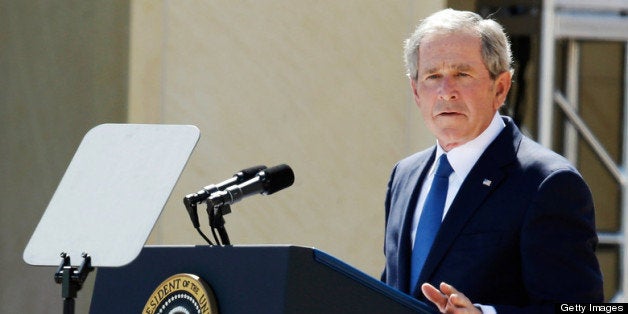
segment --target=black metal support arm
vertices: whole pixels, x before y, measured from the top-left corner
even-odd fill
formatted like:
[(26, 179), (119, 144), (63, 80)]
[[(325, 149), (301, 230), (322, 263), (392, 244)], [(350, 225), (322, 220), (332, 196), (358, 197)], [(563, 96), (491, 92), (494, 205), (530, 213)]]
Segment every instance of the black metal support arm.
[(79, 267), (75, 267), (71, 265), (70, 256), (66, 253), (61, 253), (62, 260), (54, 276), (55, 282), (62, 285), (62, 296), (64, 300), (63, 314), (74, 314), (75, 304), (75, 298), (77, 297), (77, 293), (81, 288), (89, 273), (95, 269), (91, 265), (91, 257), (86, 253), (82, 253), (83, 261)]
[[(225, 215), (231, 213), (230, 205), (224, 204), (214, 207), (208, 206), (207, 210), (209, 218), (209, 222), (213, 233), (213, 230), (217, 230), (220, 237), (220, 241), (219, 244), (226, 245), (231, 245), (230, 240), (225, 227), (224, 228), (225, 221), (223, 217)], [(218, 242), (218, 239), (215, 240)]]

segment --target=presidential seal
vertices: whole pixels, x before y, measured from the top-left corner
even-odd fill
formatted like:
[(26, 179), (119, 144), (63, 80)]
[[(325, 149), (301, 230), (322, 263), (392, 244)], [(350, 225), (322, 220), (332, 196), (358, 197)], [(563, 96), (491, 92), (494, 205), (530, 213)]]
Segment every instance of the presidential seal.
[(218, 314), (217, 302), (211, 289), (200, 277), (192, 274), (176, 274), (163, 281), (153, 292), (147, 302), (142, 312), (144, 314)]

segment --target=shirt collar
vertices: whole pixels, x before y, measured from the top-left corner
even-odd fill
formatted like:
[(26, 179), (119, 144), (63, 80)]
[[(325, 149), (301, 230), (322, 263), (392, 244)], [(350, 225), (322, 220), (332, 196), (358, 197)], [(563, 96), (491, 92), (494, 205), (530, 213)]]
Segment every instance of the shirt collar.
[[(499, 112), (496, 112), (489, 126), (476, 138), (464, 144), (454, 148), (447, 153), (448, 160), (454, 170), (455, 174), (462, 179), (466, 178), (466, 177), (473, 167), (484, 151), (505, 127), (505, 123), (501, 118)], [(436, 161), (445, 152), (437, 142)], [(436, 168), (436, 163), (434, 163), (430, 171), (430, 173), (434, 172)]]

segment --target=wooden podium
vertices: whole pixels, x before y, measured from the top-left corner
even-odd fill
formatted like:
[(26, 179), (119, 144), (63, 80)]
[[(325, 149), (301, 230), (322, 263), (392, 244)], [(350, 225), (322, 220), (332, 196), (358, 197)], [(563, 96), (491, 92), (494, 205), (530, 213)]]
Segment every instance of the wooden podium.
[(147, 246), (141, 252), (138, 258), (128, 265), (121, 267), (99, 267), (97, 274), (90, 313), (141, 313), (154, 291), (164, 280), (173, 275), (183, 273), (197, 275), (209, 285), (215, 296), (219, 314), (252, 313), (408, 313), (434, 313), (432, 309), (423, 303), (373, 278), (329, 255), (316, 249), (293, 246), (244, 246), (222, 247), (196, 246), (181, 247)]

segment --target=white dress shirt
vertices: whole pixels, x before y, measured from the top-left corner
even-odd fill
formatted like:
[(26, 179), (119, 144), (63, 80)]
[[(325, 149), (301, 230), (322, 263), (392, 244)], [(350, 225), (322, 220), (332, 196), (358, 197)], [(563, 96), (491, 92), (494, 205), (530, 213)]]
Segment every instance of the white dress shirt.
[[(443, 213), (443, 220), (446, 215), (454, 199), (466, 177), (485, 150), (506, 126), (501, 117), (497, 111), (488, 127), (476, 138), (460, 146), (454, 148), (447, 152), (447, 158), (454, 171), (450, 176), (445, 206)], [(411, 240), (412, 246), (414, 246), (416, 231), (426, 198), (432, 183), (437, 166), (437, 162), (440, 156), (445, 152), (441, 147), (437, 140), (435, 161), (432, 165), (422, 185), (413, 218), (411, 233), (413, 236)], [(495, 307), (477, 304), (485, 314), (496, 313)]]
[[(486, 130), (474, 139), (464, 144), (454, 148), (447, 153), (448, 160), (454, 171), (450, 176), (445, 207), (443, 213), (443, 220), (446, 215), (452, 202), (460, 188), (464, 180), (484, 151), (506, 126), (498, 112), (497, 112)], [(437, 162), (440, 156), (445, 152), (438, 143), (437, 140), (435, 161), (432, 165), (425, 180), (422, 185), (417, 204), (413, 217), (411, 234), (415, 235), (416, 231), (423, 207), (437, 168)], [(414, 235), (411, 242), (414, 247)]]

